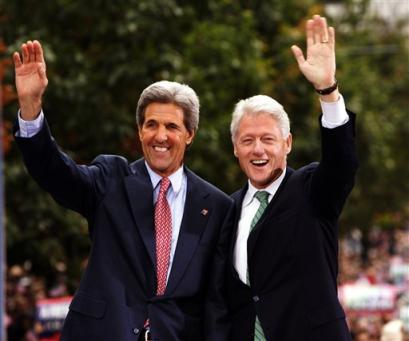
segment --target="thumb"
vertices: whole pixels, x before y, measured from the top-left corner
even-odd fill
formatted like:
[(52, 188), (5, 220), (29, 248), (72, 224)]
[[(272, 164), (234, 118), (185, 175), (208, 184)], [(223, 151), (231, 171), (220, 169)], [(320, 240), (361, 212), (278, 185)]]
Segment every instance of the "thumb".
[(38, 69), (38, 73), (41, 80), (45, 82), (47, 82), (46, 69), (45, 64), (41, 63), (41, 64)]
[(302, 51), (298, 46), (294, 45), (290, 47), (296, 60), (299, 66), (301, 66), (304, 62), (305, 64), (305, 59)]

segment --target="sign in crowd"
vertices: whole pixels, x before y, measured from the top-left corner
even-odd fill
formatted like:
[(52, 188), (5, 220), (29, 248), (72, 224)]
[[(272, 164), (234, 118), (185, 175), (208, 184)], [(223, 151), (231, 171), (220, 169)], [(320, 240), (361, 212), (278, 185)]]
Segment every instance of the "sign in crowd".
[[(406, 326), (409, 328), (409, 301), (399, 306), (399, 298), (403, 296), (408, 289), (409, 277), (409, 264), (405, 263), (391, 265), (390, 272), (394, 284), (371, 284), (366, 282), (358, 281), (354, 283), (344, 284), (339, 287), (339, 298), (346, 311), (348, 316), (364, 316), (391, 313), (389, 314), (397, 313), (397, 317), (404, 321)], [(42, 299), (37, 302), (37, 310), (36, 319), (40, 328), (40, 333), (41, 341), (51, 341), (58, 340), (59, 334), (65, 318), (67, 314), (72, 297), (71, 296), (49, 299)]]
[(48, 299), (42, 299), (37, 301), (36, 306), (36, 312), (37, 328), (39, 335), (41, 341), (59, 341), (60, 333), (64, 320), (67, 314), (69, 309), (69, 305), (72, 299), (71, 295), (64, 297)]

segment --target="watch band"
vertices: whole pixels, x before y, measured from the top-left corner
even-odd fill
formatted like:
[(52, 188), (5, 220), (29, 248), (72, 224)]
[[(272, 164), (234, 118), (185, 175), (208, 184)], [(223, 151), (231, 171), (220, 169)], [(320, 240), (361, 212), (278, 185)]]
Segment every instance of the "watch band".
[(338, 85), (336, 78), (334, 84), (327, 88), (321, 89), (315, 89), (318, 94), (323, 95), (327, 95), (331, 93), (337, 89)]

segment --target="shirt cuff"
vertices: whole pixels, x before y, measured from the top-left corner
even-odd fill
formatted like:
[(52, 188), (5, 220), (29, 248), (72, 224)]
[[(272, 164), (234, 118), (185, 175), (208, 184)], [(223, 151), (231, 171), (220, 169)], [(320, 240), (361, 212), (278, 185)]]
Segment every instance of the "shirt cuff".
[(320, 100), (323, 115), (321, 121), (323, 127), (331, 129), (343, 125), (349, 121), (349, 117), (347, 113), (343, 96), (340, 93), (338, 101), (334, 102), (324, 102)]
[(36, 119), (31, 121), (27, 121), (22, 119), (21, 117), (20, 110), (18, 113), (18, 117), (19, 129), (16, 133), (16, 137), (30, 138), (37, 134), (41, 129), (43, 125), (44, 119), (44, 114), (42, 110), (41, 109), (40, 113)]

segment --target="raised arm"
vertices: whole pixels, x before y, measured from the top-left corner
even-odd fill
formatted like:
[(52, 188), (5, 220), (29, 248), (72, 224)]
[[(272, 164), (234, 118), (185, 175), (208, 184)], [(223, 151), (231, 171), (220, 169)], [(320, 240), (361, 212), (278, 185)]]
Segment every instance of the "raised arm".
[[(318, 15), (314, 15), (312, 19), (308, 20), (306, 24), (306, 41), (307, 49), (305, 58), (302, 50), (294, 44), (291, 48), (296, 59), (300, 70), (310, 83), (318, 90), (328, 89), (334, 85), (336, 81), (335, 76), (336, 69), (335, 46), (335, 31), (333, 27), (328, 27), (326, 19)], [(322, 101), (329, 102), (334, 102), (338, 100), (339, 96), (338, 89), (336, 89), (328, 95), (320, 95)]]
[[(322, 146), (321, 159), (318, 166), (311, 169), (311, 180), (306, 187), (310, 196), (312, 205), (317, 216), (324, 217), (328, 221), (336, 221), (340, 215), (346, 199), (354, 185), (354, 179), (358, 164), (355, 147), (354, 114), (345, 112), (347, 120), (343, 121), (340, 106), (336, 115), (323, 112), (323, 117), (328, 116), (336, 121), (341, 117), (341, 122), (334, 122), (332, 127), (325, 126), (321, 119), (321, 140)], [(326, 94), (320, 94), (321, 101), (326, 102), (339, 102), (340, 97), (336, 83), (335, 74), (336, 70), (335, 53), (335, 31), (333, 27), (328, 27), (326, 19), (315, 14), (306, 24), (306, 35), (307, 45), (306, 58), (298, 46), (292, 46), (291, 48), (298, 63), (299, 69), (316, 90), (329, 89)]]
[[(52, 136), (47, 123), (45, 119), (40, 129), (32, 136), (24, 137), (16, 133), (20, 127), (16, 124), (14, 133), (16, 142), (22, 154), (26, 167), (30, 174), (39, 185), (53, 196), (58, 203), (66, 207), (74, 210), (89, 218), (98, 196), (104, 191), (105, 181), (102, 175), (108, 172), (105, 161), (100, 159), (92, 167), (79, 166), (67, 155), (63, 153)], [(20, 115), (23, 120), (28, 121), (36, 119), (41, 110), (42, 97), (47, 86), (46, 65), (41, 44), (37, 41), (29, 41), (21, 45), (21, 54), (16, 51), (13, 55), (15, 67), (15, 78), (20, 108)]]
[(24, 120), (30, 121), (35, 119), (41, 110), (42, 98), (44, 92), (47, 86), (48, 80), (46, 74), (46, 65), (41, 44), (36, 40), (34, 41), (28, 41), (21, 46), (21, 55), (17, 52), (13, 53), (13, 57), (15, 68), (15, 79), (16, 85), (20, 108), (21, 116)]

